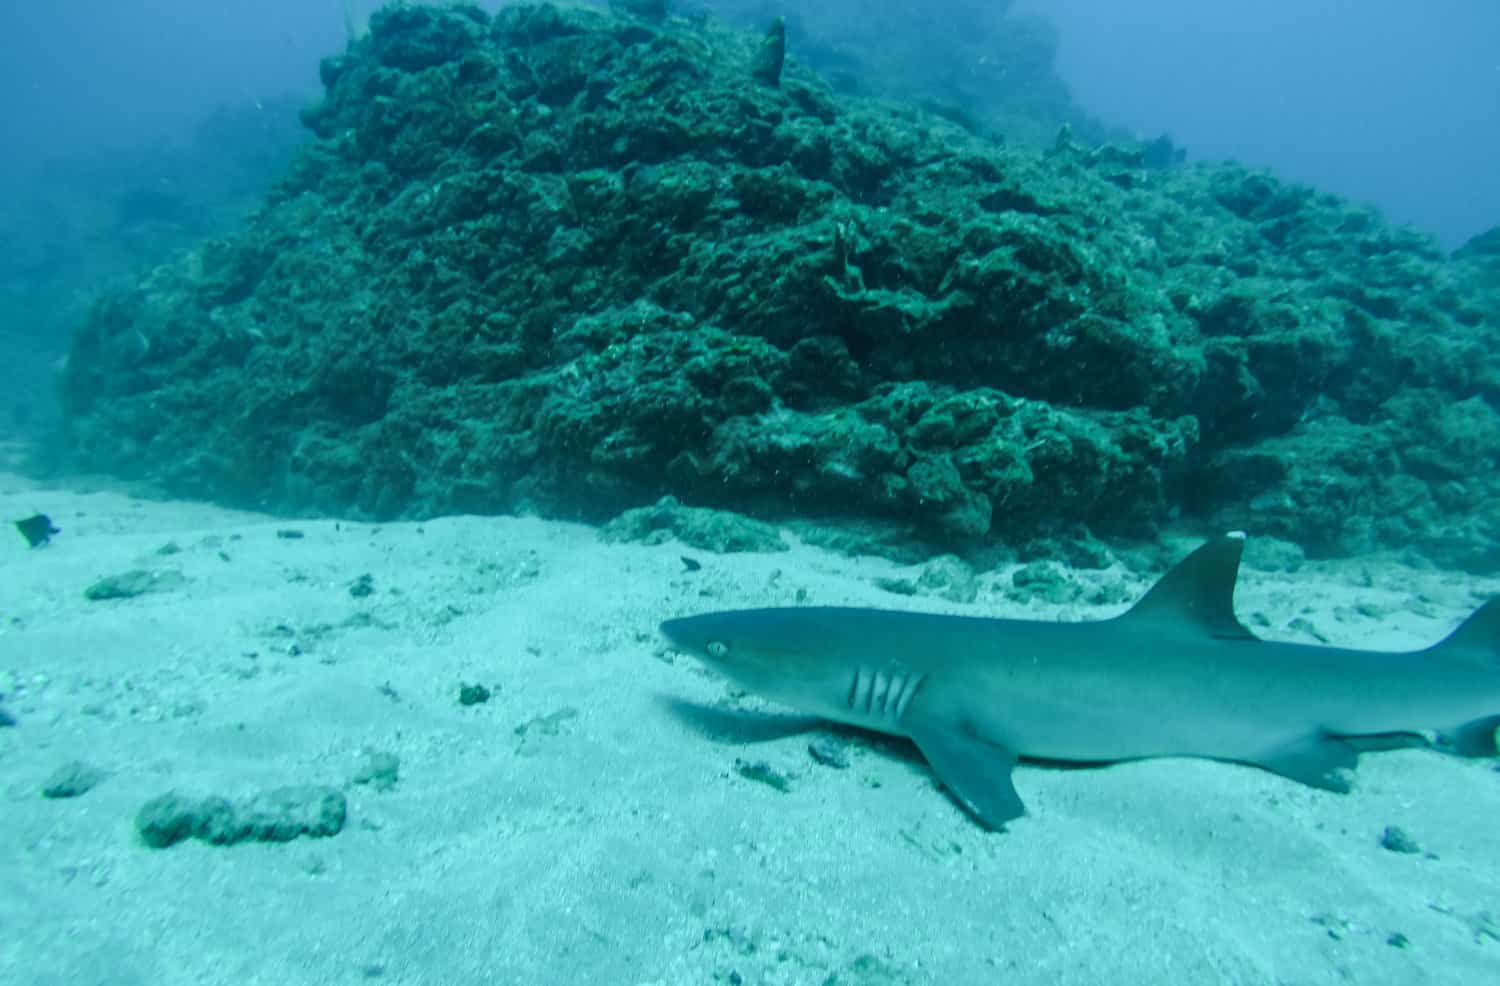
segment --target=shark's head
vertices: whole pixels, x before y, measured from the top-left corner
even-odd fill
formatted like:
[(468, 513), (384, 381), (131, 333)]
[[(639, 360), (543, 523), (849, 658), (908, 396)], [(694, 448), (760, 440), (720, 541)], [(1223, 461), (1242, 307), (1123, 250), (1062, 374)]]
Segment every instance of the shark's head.
[(813, 609), (765, 609), (718, 612), (666, 621), (659, 628), (675, 648), (692, 655), (746, 689), (804, 708), (838, 702), (847, 691), (852, 668), (842, 658), (847, 652), (834, 628)]

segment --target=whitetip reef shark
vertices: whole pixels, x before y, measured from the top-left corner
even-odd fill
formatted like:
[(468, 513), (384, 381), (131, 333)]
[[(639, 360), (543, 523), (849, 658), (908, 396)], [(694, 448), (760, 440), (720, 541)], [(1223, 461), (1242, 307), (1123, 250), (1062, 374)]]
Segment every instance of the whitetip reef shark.
[(1345, 775), (1362, 751), (1424, 744), (1428, 732), (1459, 756), (1495, 756), (1500, 714), (1500, 597), (1485, 603), (1442, 642), (1415, 652), (1384, 652), (1260, 640), (1235, 617), (1232, 600), (1245, 534), (1233, 532), (1207, 541), (1163, 576), (1131, 609), (1112, 620), (1060, 623), (841, 607), (788, 607), (717, 612), (665, 621), (660, 629), (675, 648), (695, 656), (747, 690), (823, 718), (912, 739), (946, 790), (984, 827), (997, 830), (1026, 812), (1010, 776), (1019, 758), (1093, 764), (1167, 756), (1200, 757), (1251, 764), (1320, 789), (1348, 791)]

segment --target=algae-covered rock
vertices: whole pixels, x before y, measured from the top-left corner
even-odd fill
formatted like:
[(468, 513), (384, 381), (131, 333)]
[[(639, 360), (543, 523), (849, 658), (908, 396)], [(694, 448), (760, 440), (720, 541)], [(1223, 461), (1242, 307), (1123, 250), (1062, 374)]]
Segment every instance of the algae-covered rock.
[(779, 552), (789, 550), (789, 546), (773, 526), (731, 512), (684, 506), (673, 497), (664, 497), (653, 506), (627, 511), (601, 527), (600, 534), (605, 541), (615, 542), (630, 541), (646, 543), (661, 543), (672, 537), (694, 547), (718, 553), (755, 552)]
[[(763, 38), (684, 18), (652, 20), (583, 8), (396, 5), (373, 17), (369, 34), (323, 65), (324, 98), (303, 115), (316, 138), (248, 226), (102, 296), (79, 330), (62, 380), (69, 439), (81, 465), (152, 480), (170, 492), (247, 506), (381, 519), (524, 509), (600, 521), (671, 495), (698, 507), (766, 518), (848, 518), (887, 525), (882, 544), (909, 538), (962, 554), (1077, 531), (1143, 539), (1184, 518), (1267, 531), (1321, 554), (1410, 544), (1471, 568), (1500, 568), (1500, 482), (1493, 441), (1500, 390), (1497, 289), (1482, 242), (1457, 260), (1363, 208), (1232, 165), (1164, 166), (1139, 148), (1090, 147), (1069, 136), (1042, 153), (999, 145), (938, 114), (840, 95), (791, 57), (774, 87), (752, 83)], [(682, 507), (670, 530), (695, 545), (773, 545), (763, 532), (726, 533)]]
[(220, 796), (192, 798), (173, 791), (148, 800), (137, 812), (135, 824), (143, 842), (151, 848), (166, 848), (190, 838), (197, 838), (214, 845), (225, 846), (247, 841), (282, 843), (301, 837), (324, 838), (338, 834), (344, 827), (347, 811), (346, 798), (336, 789), (315, 785), (296, 785), (273, 789), (236, 801)]

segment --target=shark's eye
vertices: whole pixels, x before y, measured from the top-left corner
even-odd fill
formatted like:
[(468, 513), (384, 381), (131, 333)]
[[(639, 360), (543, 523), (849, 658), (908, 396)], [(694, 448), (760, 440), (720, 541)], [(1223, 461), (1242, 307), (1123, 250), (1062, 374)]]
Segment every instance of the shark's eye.
[(706, 646), (705, 651), (710, 657), (717, 658), (722, 658), (728, 655), (729, 649), (728, 645), (724, 642), (715, 640), (709, 642)]

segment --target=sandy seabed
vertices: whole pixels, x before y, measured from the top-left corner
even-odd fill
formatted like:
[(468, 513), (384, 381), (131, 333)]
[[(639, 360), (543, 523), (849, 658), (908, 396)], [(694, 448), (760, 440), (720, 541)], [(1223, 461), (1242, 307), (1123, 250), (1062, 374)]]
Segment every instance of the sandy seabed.
[[(706, 610), (809, 601), (1053, 619), (1088, 619), (1118, 611), (1009, 602), (993, 576), (973, 606), (888, 594), (875, 580), (909, 572), (884, 560), (842, 558), (797, 543), (789, 553), (715, 556), (680, 545), (606, 545), (587, 527), (523, 518), (462, 517), (385, 525), (278, 519), (191, 503), (136, 500), (103, 484), (52, 486), (0, 474), (0, 521), (46, 512), (62, 533), (36, 550), (8, 528), (0, 532), (0, 706), (14, 723), (0, 728), (0, 982), (22, 986), (371, 983), (834, 984), (1473, 984), (1500, 981), (1500, 777), (1491, 764), (1414, 750), (1364, 756), (1353, 794), (1319, 792), (1251, 768), (1187, 759), (1072, 770), (1021, 767), (1016, 782), (1032, 813), (998, 835), (979, 830), (939, 789), (906, 743), (826, 728), (742, 696), (658, 639), (659, 620)], [(1408, 649), (1435, 641), (1498, 586), (1494, 582), (1359, 559), (1285, 574), (1245, 572), (1237, 606), (1267, 637)], [(136, 827), (141, 807), (166, 793), (240, 801), (299, 784), (341, 793), (347, 814), (337, 835), (220, 845), (196, 839), (152, 849)], [(84, 591), (104, 577), (149, 572), (141, 595), (93, 601)], [(810, 740), (843, 745), (847, 767), (826, 766), (808, 755)], [(60, 772), (92, 779), (73, 797), (43, 796)], [(1393, 825), (1420, 850), (1401, 853), (1381, 845)], [(1144, 589), (1144, 576), (1083, 573)], [(489, 700), (460, 703), (461, 688), (486, 687)]]

